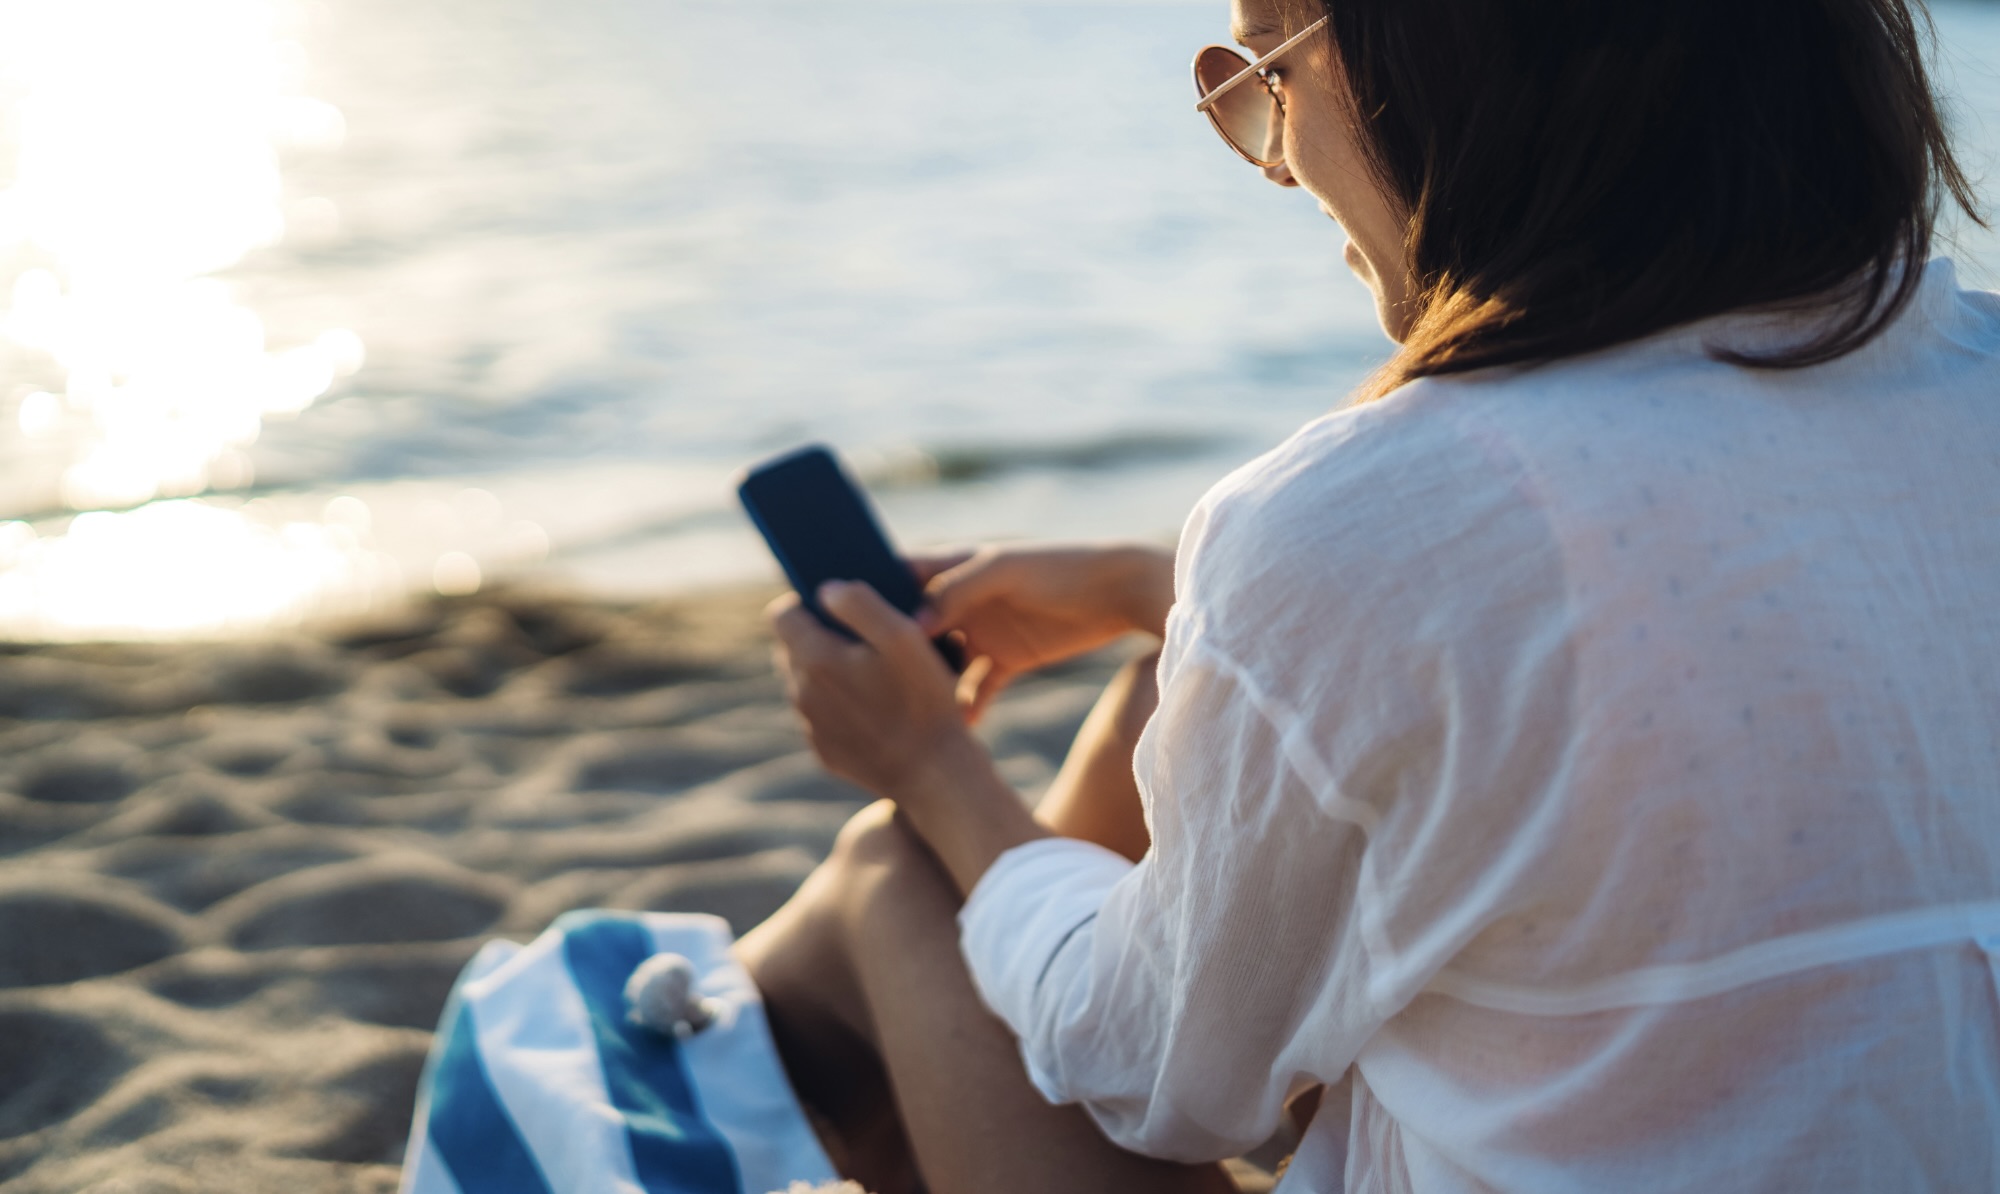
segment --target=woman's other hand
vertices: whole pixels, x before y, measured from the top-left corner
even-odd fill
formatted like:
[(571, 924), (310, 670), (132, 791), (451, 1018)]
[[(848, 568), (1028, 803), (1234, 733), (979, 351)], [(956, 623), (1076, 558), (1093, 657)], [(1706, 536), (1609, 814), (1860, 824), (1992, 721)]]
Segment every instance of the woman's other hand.
[(816, 755), (828, 770), (896, 803), (967, 893), (993, 859), (1010, 846), (1044, 835), (1014, 791), (1000, 779), (985, 748), (971, 735), (955, 697), (955, 679), (922, 629), (862, 582), (830, 582), (818, 591), (820, 605), (861, 640), (853, 641), (824, 627), (792, 593), (780, 597), (766, 610), (778, 640), (774, 659)]
[(926, 585), (927, 604), (917, 620), (926, 634), (955, 632), (963, 636), (969, 665), (957, 693), (967, 721), (976, 720), (995, 696), (1016, 676), (1090, 651), (1134, 630), (1162, 637), (1167, 613), (1173, 602), (1173, 555), (1168, 549), (1140, 544), (990, 546), (968, 553), (914, 558), (911, 562)]

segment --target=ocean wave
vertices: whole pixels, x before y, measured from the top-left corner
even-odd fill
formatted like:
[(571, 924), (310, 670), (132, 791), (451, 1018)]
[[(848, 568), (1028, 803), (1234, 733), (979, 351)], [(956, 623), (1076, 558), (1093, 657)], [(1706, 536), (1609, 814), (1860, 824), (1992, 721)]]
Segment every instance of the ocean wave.
[(1235, 438), (1210, 432), (1184, 431), (1121, 433), (1068, 441), (959, 443), (857, 455), (853, 466), (861, 483), (873, 490), (903, 490), (971, 484), (1023, 472), (1065, 474), (1094, 473), (1156, 465), (1214, 454), (1233, 446)]

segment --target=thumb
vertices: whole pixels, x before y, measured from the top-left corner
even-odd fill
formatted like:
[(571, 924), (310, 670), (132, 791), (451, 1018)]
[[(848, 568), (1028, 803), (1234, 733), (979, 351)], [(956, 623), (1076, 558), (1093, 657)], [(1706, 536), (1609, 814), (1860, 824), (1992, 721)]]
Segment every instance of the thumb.
[(829, 581), (821, 586), (817, 593), (820, 604), (872, 648), (886, 656), (907, 655), (914, 648), (926, 651), (931, 650), (927, 639), (914, 621), (899, 612), (866, 583), (847, 581)]

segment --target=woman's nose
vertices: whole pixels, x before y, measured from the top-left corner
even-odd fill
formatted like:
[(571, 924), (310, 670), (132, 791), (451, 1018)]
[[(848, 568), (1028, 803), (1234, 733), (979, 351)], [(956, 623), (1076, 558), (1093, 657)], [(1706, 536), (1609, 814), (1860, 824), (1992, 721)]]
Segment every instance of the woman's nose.
[(1281, 186), (1290, 187), (1296, 187), (1300, 185), (1290, 172), (1288, 164), (1281, 158), (1275, 164), (1261, 168), (1263, 175), (1269, 180)]

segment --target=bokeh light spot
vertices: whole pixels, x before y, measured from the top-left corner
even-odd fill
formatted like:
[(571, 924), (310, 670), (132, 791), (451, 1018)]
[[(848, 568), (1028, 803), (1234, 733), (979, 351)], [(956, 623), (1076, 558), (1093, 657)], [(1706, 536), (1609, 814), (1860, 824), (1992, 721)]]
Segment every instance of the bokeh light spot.
[(433, 571), (434, 588), (443, 596), (464, 596), (477, 592), (482, 585), (483, 577), (479, 564), (468, 554), (460, 551), (449, 551), (439, 557)]

